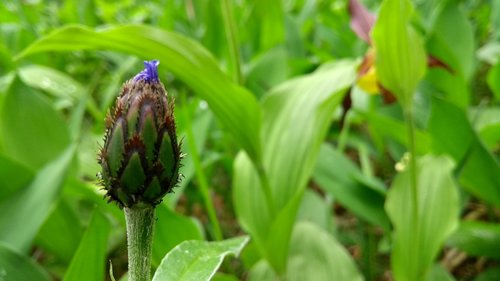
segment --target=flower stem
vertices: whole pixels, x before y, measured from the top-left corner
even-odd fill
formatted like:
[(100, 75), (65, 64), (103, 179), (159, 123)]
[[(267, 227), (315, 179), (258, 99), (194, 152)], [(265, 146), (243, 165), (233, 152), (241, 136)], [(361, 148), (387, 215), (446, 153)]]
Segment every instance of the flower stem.
[(150, 206), (142, 207), (124, 208), (126, 217), (127, 233), (128, 259), (129, 281), (150, 281), (151, 262), (152, 250), (152, 242), (155, 219), (155, 208)]

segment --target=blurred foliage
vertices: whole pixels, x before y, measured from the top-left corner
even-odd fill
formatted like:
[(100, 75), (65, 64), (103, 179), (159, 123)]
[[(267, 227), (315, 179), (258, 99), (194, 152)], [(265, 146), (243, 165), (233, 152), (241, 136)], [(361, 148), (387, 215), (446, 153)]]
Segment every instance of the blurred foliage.
[[(123, 82), (142, 69), (142, 60), (160, 59), (159, 74), (170, 95), (175, 98), (177, 127), (184, 146), (183, 181), (158, 207), (153, 250), (154, 280), (175, 280), (183, 273), (186, 280), (365, 280), (499, 280), (500, 162), (500, 0), (346, 0), (326, 1), (304, 0), (160, 0), (144, 2), (135, 0), (31, 1), (5, 0), (0, 5), (0, 280), (111, 280), (110, 269), (116, 280), (126, 277), (126, 248), (124, 216), (118, 206), (106, 203), (96, 177), (100, 168), (95, 159), (104, 134), (105, 117)], [(415, 161), (416, 194), (410, 193), (411, 161)], [(368, 32), (372, 21), (363, 16), (380, 13), (372, 38)], [(356, 81), (368, 83), (378, 94), (368, 93)], [(405, 116), (412, 111), (411, 123)]]

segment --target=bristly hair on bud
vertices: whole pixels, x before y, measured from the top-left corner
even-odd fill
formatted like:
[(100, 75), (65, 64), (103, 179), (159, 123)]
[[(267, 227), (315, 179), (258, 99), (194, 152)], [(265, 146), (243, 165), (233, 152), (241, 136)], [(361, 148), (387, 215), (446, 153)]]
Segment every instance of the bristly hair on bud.
[(166, 91), (158, 76), (158, 60), (144, 61), (144, 70), (131, 79), (124, 83), (114, 106), (108, 113), (106, 120), (106, 131), (104, 139), (104, 145), (99, 154), (98, 161), (102, 167), (101, 180), (109, 200), (117, 202), (120, 207), (147, 206), (154, 206), (161, 202), (164, 195), (172, 191), (179, 179), (179, 170), (181, 157), (180, 146), (177, 140), (175, 122), (173, 114), (174, 108), (173, 99), (168, 100)]

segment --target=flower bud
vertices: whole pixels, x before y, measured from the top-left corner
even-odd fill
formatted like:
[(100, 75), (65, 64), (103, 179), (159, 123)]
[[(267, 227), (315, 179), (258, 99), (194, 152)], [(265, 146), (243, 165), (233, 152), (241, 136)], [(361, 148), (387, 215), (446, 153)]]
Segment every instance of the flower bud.
[(99, 156), (99, 162), (102, 167), (101, 179), (110, 201), (115, 201), (122, 207), (128, 207), (144, 205), (154, 206), (159, 203), (165, 194), (171, 191), (178, 181), (181, 155), (176, 134), (175, 121), (173, 115), (173, 100), (168, 100), (166, 91), (163, 85), (159, 80), (157, 71), (158, 61), (144, 61), (145, 69), (133, 78), (124, 84), (112, 110), (108, 114), (106, 121), (106, 132), (104, 140), (104, 145)]

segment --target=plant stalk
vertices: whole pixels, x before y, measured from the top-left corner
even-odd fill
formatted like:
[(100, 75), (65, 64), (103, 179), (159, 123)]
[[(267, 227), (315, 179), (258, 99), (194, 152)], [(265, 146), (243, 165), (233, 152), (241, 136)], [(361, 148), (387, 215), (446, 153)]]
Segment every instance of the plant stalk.
[(143, 207), (124, 208), (126, 218), (127, 232), (128, 260), (128, 281), (150, 281), (151, 262), (152, 250), (152, 240), (154, 231), (155, 217), (155, 208), (151, 206)]

